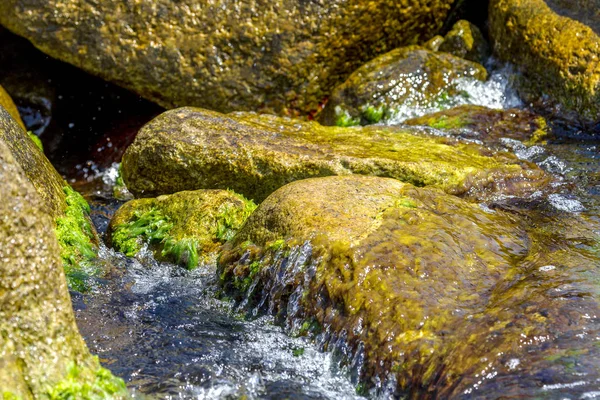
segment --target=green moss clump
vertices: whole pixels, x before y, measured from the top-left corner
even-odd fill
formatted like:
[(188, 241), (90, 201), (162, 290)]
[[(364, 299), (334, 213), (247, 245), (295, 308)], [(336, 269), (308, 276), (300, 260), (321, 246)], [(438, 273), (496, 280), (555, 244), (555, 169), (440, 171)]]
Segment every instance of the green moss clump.
[(292, 355), (295, 357), (302, 357), (300, 356), (304, 355), (305, 349), (301, 347), (297, 348), (294, 348), (292, 351)]
[(337, 107), (335, 111), (336, 117), (335, 125), (339, 127), (347, 127), (356, 126), (360, 125), (360, 118), (355, 118), (351, 116), (347, 110), (340, 108), (342, 107)]
[(67, 185), (63, 189), (65, 195), (66, 207), (64, 215), (56, 219), (56, 233), (58, 241), (61, 246), (61, 256), (70, 289), (81, 291), (89, 290), (89, 280), (90, 276), (97, 275), (97, 269), (91, 265), (90, 261), (96, 258), (97, 254), (93, 243), (94, 237), (94, 232), (89, 219), (90, 207), (84, 198), (77, 192)]
[(362, 119), (366, 120), (367, 124), (374, 124), (379, 122), (383, 119), (387, 111), (385, 106), (381, 105), (377, 107), (371, 105), (365, 106), (362, 111)]
[(130, 257), (135, 256), (141, 249), (144, 242), (160, 242), (166, 239), (173, 225), (165, 215), (161, 211), (154, 208), (146, 210), (138, 210), (134, 211), (132, 220), (128, 223), (119, 225), (112, 234), (112, 238), (113, 246), (119, 251)]
[(169, 258), (175, 263), (186, 266), (187, 269), (193, 269), (197, 267), (199, 263), (199, 248), (201, 248), (199, 241), (192, 238), (186, 238), (179, 240), (175, 240), (171, 237), (167, 237), (164, 242), (164, 247), (162, 251), (162, 257)]
[(101, 367), (96, 371), (94, 381), (90, 382), (86, 379), (81, 379), (82, 369), (74, 364), (69, 367), (68, 373), (65, 379), (48, 391), (47, 396), (52, 400), (67, 400), (90, 399), (124, 398), (128, 397), (126, 386), (123, 380), (114, 376), (109, 370)]
[(44, 152), (43, 145), (39, 137), (32, 132), (31, 131), (27, 131), (28, 135), (30, 138), (40, 150), (40, 151)]

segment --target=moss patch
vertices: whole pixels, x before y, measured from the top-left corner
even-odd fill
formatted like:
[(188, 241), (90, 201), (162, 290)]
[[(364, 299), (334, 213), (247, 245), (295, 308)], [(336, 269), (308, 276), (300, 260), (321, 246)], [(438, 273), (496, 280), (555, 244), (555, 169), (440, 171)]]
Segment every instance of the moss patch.
[(27, 131), (28, 135), (30, 138), (40, 150), (41, 151), (43, 152), (44, 150), (43, 145), (40, 138), (32, 132), (31, 131)]
[(184, 266), (189, 269), (197, 267), (201, 261), (213, 253), (224, 242), (232, 238), (243, 223), (256, 207), (254, 203), (230, 191), (218, 190), (182, 192), (169, 196), (161, 196), (155, 199), (141, 199), (128, 202), (119, 209), (111, 222), (110, 231), (110, 241), (113, 247), (129, 256), (135, 256), (145, 243), (149, 244), (155, 256)]
[(85, 372), (73, 363), (69, 368), (67, 376), (60, 382), (48, 391), (47, 395), (50, 400), (104, 399), (115, 398), (129, 398), (127, 390), (123, 380), (114, 376), (110, 371), (102, 367), (98, 368), (92, 381), (81, 375)]
[(98, 274), (99, 271), (89, 262), (97, 257), (93, 240), (95, 238), (93, 229), (89, 219), (90, 208), (86, 200), (77, 192), (67, 185), (63, 188), (65, 195), (66, 206), (64, 216), (60, 217), (56, 219), (56, 233), (58, 241), (61, 246), (61, 257), (70, 288), (79, 291), (84, 291), (89, 290), (89, 278)]

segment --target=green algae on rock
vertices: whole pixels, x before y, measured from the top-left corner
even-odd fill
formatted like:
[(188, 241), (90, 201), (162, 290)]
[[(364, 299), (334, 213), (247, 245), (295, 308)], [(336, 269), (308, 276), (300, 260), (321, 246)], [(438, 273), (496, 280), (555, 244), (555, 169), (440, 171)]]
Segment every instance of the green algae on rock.
[(387, 127), (378, 126), (346, 128), (324, 127), (315, 122), (302, 122), (286, 118), (248, 113), (223, 114), (195, 108), (182, 108), (163, 113), (140, 130), (134, 142), (126, 151), (122, 161), (124, 182), (136, 197), (147, 197), (187, 190), (206, 189), (231, 189), (258, 203), (278, 188), (290, 182), (311, 177), (355, 174), (391, 177), (420, 186), (436, 186), (451, 194), (485, 198), (487, 190), (516, 194), (542, 187), (550, 178), (538, 168), (507, 153), (491, 154), (488, 150), (476, 145), (460, 143), (452, 139), (420, 136), (415, 128)]
[(579, 0), (568, 1), (548, 0), (492, 0), (490, 4), (490, 32), (494, 53), (503, 60), (509, 61), (520, 67), (522, 75), (519, 81), (519, 92), (529, 102), (539, 102), (561, 105), (552, 111), (568, 118), (576, 114), (573, 121), (600, 121), (600, 17), (597, 13), (600, 3), (596, 0), (585, 1)]
[(65, 182), (30, 136), (16, 124), (4, 109), (0, 108), (0, 142), (5, 143), (33, 186), (36, 190), (41, 200), (38, 206), (42, 211), (50, 215), (55, 222), (56, 233), (62, 248), (62, 256), (70, 287), (77, 290), (82, 290), (87, 286), (86, 281), (88, 276), (97, 274), (87, 261), (95, 257), (95, 253), (98, 243), (98, 238), (89, 218), (89, 207), (83, 198)]
[(167, 260), (184, 265), (189, 269), (195, 268), (201, 260), (214, 255), (223, 243), (232, 238), (237, 231), (256, 207), (256, 205), (242, 196), (226, 190), (200, 190), (196, 191), (185, 191), (157, 198), (132, 200), (122, 206), (116, 213), (110, 223), (109, 230), (109, 241), (115, 249), (131, 257), (140, 251), (144, 243), (149, 243), (157, 258)]
[(0, 223), (0, 258), (2, 262), (0, 273), (0, 378), (1, 385), (0, 396), (5, 399), (62, 398), (125, 398), (127, 394), (124, 383), (101, 367), (97, 359), (91, 356), (77, 330), (60, 257), (60, 248), (54, 233), (54, 220), (39, 206), (44, 201), (31, 183), (29, 178), (4, 140), (0, 140)]
[(186, 105), (194, 105), (222, 111), (246, 110), (282, 113), (304, 113), (315, 109), (336, 85), (362, 64), (378, 55), (402, 45), (414, 44), (427, 40), (441, 28), (455, 0), (430, 0), (426, 2), (338, 0), (323, 2), (309, 2), (296, 0), (280, 0), (268, 2), (243, 0), (226, 1), (192, 0), (142, 0), (131, 3), (103, 0), (90, 3), (74, 0), (5, 0), (0, 3), (0, 23), (14, 32), (25, 37), (46, 53), (127, 88), (168, 108)]
[(442, 130), (452, 135), (479, 140), (488, 145), (497, 145), (503, 137), (519, 140), (528, 144), (534, 144), (543, 141), (550, 135), (549, 128), (544, 118), (530, 111), (518, 109), (512, 109), (502, 110), (473, 105), (462, 105), (457, 107), (404, 121), (405, 125), (414, 126), (423, 125)]
[(25, 126), (21, 118), (18, 110), (12, 99), (2, 86), (0, 86), (0, 106), (4, 107), (8, 112), (12, 118), (16, 121), (23, 130), (26, 130)]
[[(502, 211), (485, 209), (435, 189), (419, 188), (387, 178), (348, 176), (307, 179), (289, 184), (276, 191), (259, 206), (233, 240), (227, 243), (217, 263), (223, 290), (248, 307), (270, 312), (293, 333), (306, 333), (314, 324), (319, 341), (327, 351), (337, 349), (357, 375), (363, 388), (392, 386), (394, 398), (469, 398), (487, 393), (504, 393), (510, 398), (546, 396), (553, 383), (558, 383), (555, 394), (574, 389), (569, 384), (586, 376), (585, 390), (589, 391), (600, 374), (595, 363), (600, 352), (595, 335), (600, 332), (598, 297), (589, 296), (591, 283), (582, 284), (582, 271), (593, 267), (599, 258), (581, 250), (581, 243), (568, 249), (565, 242), (538, 242), (540, 225), (530, 230), (520, 217)], [(569, 349), (575, 349), (577, 366), (571, 369), (565, 359)], [(582, 241), (575, 231), (571, 242)]]
[(467, 99), (468, 94), (462, 90), (460, 84), (465, 81), (473, 80), (484, 81), (488, 78), (484, 67), (479, 64), (459, 58), (447, 53), (435, 52), (419, 46), (409, 46), (396, 49), (377, 58), (360, 67), (342, 84), (334, 90), (319, 118), (324, 125), (348, 126), (373, 124), (393, 117), (406, 108), (441, 109), (456, 105), (460, 98)]
[(488, 45), (480, 30), (473, 24), (465, 20), (460, 20), (454, 24), (452, 28), (445, 36), (443, 41), (437, 45), (437, 50), (449, 53), (457, 57), (483, 64), (488, 58), (490, 54), (490, 50)]

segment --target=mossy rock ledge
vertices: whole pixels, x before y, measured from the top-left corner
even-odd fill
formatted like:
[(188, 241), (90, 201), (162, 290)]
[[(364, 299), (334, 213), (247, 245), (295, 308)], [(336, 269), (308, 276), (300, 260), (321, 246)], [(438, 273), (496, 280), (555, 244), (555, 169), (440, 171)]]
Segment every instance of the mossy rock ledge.
[(4, 141), (0, 141), (0, 238), (0, 398), (5, 399), (115, 399), (127, 397), (127, 393), (123, 382), (101, 366), (96, 358), (90, 355), (77, 329), (60, 257), (60, 248), (54, 232), (55, 225), (52, 219), (40, 206), (42, 199)]
[(23, 130), (26, 130), (25, 126), (21, 118), (18, 110), (15, 104), (10, 96), (2, 86), (0, 86), (0, 106), (4, 107), (5, 109), (11, 116), (19, 125)]
[(222, 114), (197, 108), (182, 108), (163, 113), (142, 128), (131, 146), (126, 150), (122, 162), (122, 175), (128, 189), (137, 197), (150, 197), (187, 190), (208, 189), (231, 189), (258, 203), (278, 188), (292, 181), (321, 176), (358, 174), (390, 177), (419, 186), (436, 186), (451, 194), (482, 198), (491, 193), (518, 194), (542, 188), (550, 177), (534, 165), (523, 161), (508, 153), (493, 154), (481, 146), (459, 143), (453, 139), (423, 136), (417, 128), (384, 127), (378, 126), (343, 128), (322, 126), (315, 122), (303, 122), (287, 118), (249, 113)]
[(452, 55), (448, 53), (432, 51), (421, 46), (409, 46), (396, 49), (370, 61), (352, 73), (344, 83), (335, 88), (319, 118), (320, 122), (325, 125), (349, 126), (374, 124), (421, 110), (425, 113), (431, 110), (435, 111), (468, 102), (468, 96), (460, 85), (467, 82), (487, 80), (487, 71), (479, 64)]
[(18, 164), (24, 172), (28, 180), (36, 190), (39, 200), (37, 207), (43, 212), (49, 215), (55, 223), (55, 230), (62, 250), (61, 255), (71, 288), (82, 291), (88, 288), (88, 277), (99, 273), (88, 261), (96, 256), (98, 237), (89, 217), (89, 206), (80, 194), (75, 191), (67, 184), (45, 156), (39, 146), (16, 122), (3, 107), (0, 107), (0, 142), (5, 144)]
[[(305, 179), (286, 185), (269, 196), (249, 218), (237, 235), (226, 244), (217, 264), (222, 288), (254, 316), (257, 311), (270, 313), (293, 334), (311, 334), (324, 349), (336, 352), (352, 371), (360, 391), (378, 390), (398, 398), (542, 398), (593, 391), (600, 373), (597, 362), (600, 351), (596, 334), (600, 329), (597, 279), (589, 276), (599, 259), (590, 251), (579, 247), (567, 248), (574, 238), (561, 241), (561, 246), (545, 252), (534, 231), (521, 225), (522, 218), (497, 210), (487, 210), (436, 189), (420, 188), (387, 178), (356, 176)], [(541, 230), (552, 235), (551, 225)]]
[(397, 47), (426, 41), (441, 29), (455, 0), (431, 0), (424, 2), (388, 0), (335, 0), (325, 1), (276, 0), (268, 2), (253, 0), (143, 0), (131, 2), (64, 0), (3, 0), (0, 4), (0, 23), (15, 33), (25, 37), (47, 54), (125, 87), (168, 108), (186, 105), (193, 105), (221, 111), (247, 110), (280, 113), (304, 113), (316, 109), (332, 88), (365, 62)]
[(493, 50), (500, 59), (508, 61), (518, 66), (523, 75), (519, 82), (519, 92), (526, 101), (538, 103), (543, 106), (560, 106), (552, 108), (553, 113), (560, 114), (575, 121), (592, 123), (600, 121), (600, 13), (600, 0), (491, 0), (489, 7), (489, 21)]
[(108, 242), (116, 249), (131, 257), (136, 255), (142, 248), (144, 244), (149, 244), (156, 258), (166, 260), (183, 265), (190, 269), (197, 267), (203, 261), (208, 261), (210, 257), (214, 257), (222, 244), (233, 237), (237, 231), (256, 207), (254, 203), (233, 192), (224, 190), (199, 190), (178, 192), (172, 195), (165, 195), (155, 198), (131, 200), (119, 208), (110, 222), (108, 233)]

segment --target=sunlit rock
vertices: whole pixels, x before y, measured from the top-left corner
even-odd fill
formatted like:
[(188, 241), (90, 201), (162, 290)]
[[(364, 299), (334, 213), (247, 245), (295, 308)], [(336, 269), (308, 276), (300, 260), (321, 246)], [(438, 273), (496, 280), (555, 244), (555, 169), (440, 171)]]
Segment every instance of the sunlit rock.
[[(54, 221), (40, 204), (44, 202), (5, 142), (0, 139), (0, 263), (0, 393), (4, 399), (122, 398), (127, 395), (123, 381), (112, 376), (109, 371), (100, 367), (98, 360), (90, 355), (76, 327), (60, 256), (61, 250), (56, 238)], [(0, 111), (0, 121), (6, 117)]]
[(332, 88), (363, 63), (396, 47), (426, 41), (441, 28), (455, 0), (432, 0), (425, 2), (399, 2), (392, 0), (362, 1), (353, 0), (317, 1), (281, 0), (267, 2), (242, 0), (229, 1), (187, 0), (144, 0), (133, 2), (98, 1), (91, 3), (74, 0), (5, 0), (0, 3), (0, 23), (16, 33), (24, 36), (49, 55), (80, 67), (87, 71), (128, 88), (168, 108), (192, 105), (223, 111), (246, 110), (294, 114), (315, 110)]
[(473, 398), (482, 397), (525, 398), (569, 396), (581, 397), (594, 391), (600, 377), (598, 336), (600, 332), (598, 276), (598, 238), (588, 224), (569, 213), (556, 218), (555, 212), (545, 215), (533, 209), (509, 212), (477, 206), (434, 189), (419, 188), (386, 178), (349, 176), (309, 179), (292, 183), (276, 191), (260, 205), (221, 255), (218, 268), (223, 289), (252, 314), (269, 312), (293, 334), (310, 334), (324, 349), (336, 352), (353, 373), (361, 393), (375, 392), (400, 398)]
[(148, 197), (185, 190), (208, 189), (231, 189), (258, 203), (278, 188), (290, 182), (311, 177), (355, 174), (391, 177), (420, 186), (438, 187), (451, 194), (481, 197), (493, 192), (518, 194), (542, 187), (550, 178), (533, 164), (521, 161), (507, 153), (494, 154), (480, 146), (460, 143), (447, 138), (428, 137), (419, 133), (417, 129), (369, 126), (350, 128), (324, 127), (314, 122), (301, 122), (293, 119), (248, 113), (222, 114), (195, 108), (183, 108), (165, 112), (145, 126), (125, 153), (122, 164), (123, 178), (129, 190), (138, 197)]
[(600, 117), (600, 17), (598, 13), (600, 2), (596, 0), (492, 0), (490, 4), (490, 32), (494, 53), (502, 59), (515, 63), (523, 74), (519, 78), (520, 94), (528, 101), (543, 107), (555, 106), (552, 111), (558, 115), (571, 118), (575, 122), (598, 122)]

